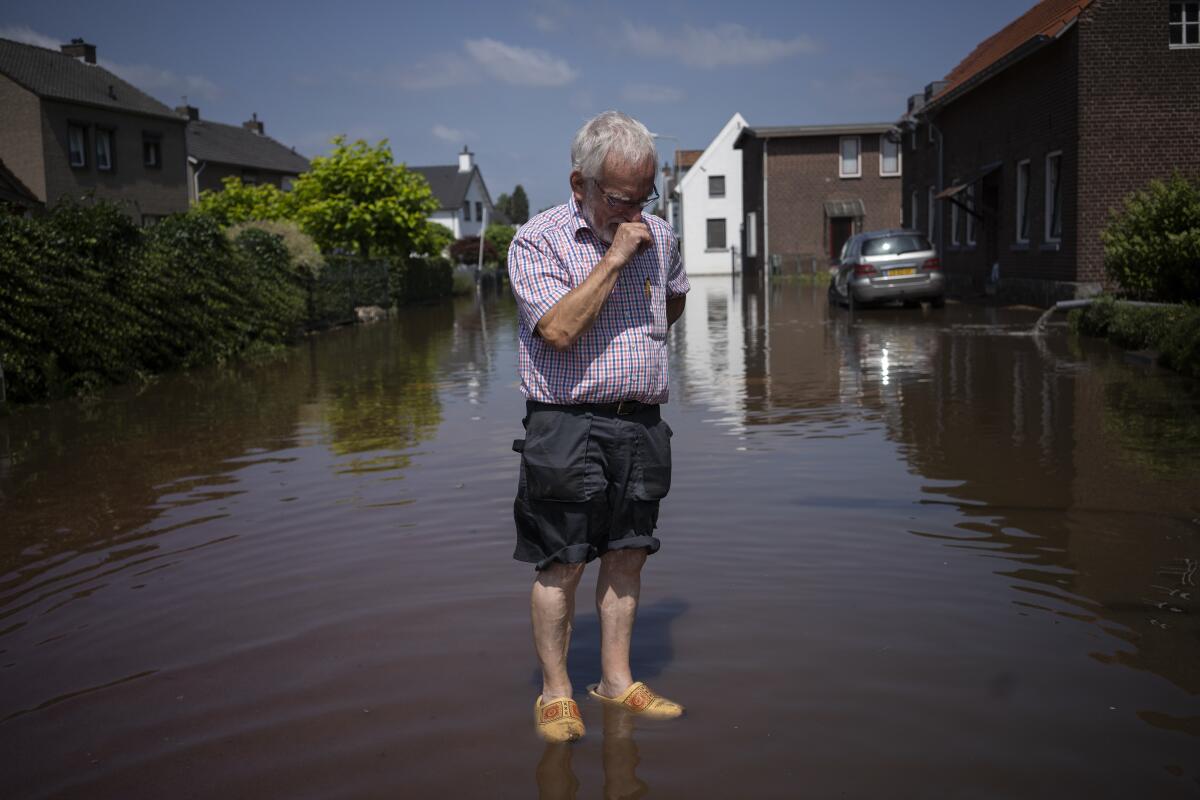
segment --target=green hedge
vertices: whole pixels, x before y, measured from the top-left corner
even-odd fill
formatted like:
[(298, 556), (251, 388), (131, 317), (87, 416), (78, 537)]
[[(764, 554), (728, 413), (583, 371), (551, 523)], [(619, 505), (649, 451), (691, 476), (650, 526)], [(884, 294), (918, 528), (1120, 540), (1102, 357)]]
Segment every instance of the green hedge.
[(1160, 364), (1189, 376), (1200, 378), (1200, 306), (1180, 305), (1157, 307), (1142, 307), (1119, 303), (1109, 296), (1098, 300), (1089, 307), (1073, 311), (1070, 318), (1073, 329), (1086, 335), (1107, 338), (1120, 347), (1135, 350), (1149, 349), (1158, 352)]
[(225, 361), (256, 350), (272, 349), (292, 340), (304, 329), (354, 321), (356, 306), (422, 303), (450, 296), (453, 280), (448, 261), (414, 258), (400, 264), (342, 256), (320, 260), (296, 258), (296, 242), (252, 224), (224, 231), (213, 217), (195, 212), (168, 217), (149, 229), (138, 228), (116, 205), (98, 202), (63, 204), (37, 219), (0, 215), (0, 361), (9, 403), (92, 393), (100, 387), (167, 370)]
[(8, 401), (23, 402), (84, 393), (143, 374), (228, 359), (253, 348), (280, 345), (294, 336), (305, 323), (306, 290), (279, 238), (259, 231), (246, 231), (231, 244), (213, 219), (197, 214), (170, 216), (151, 229), (140, 229), (115, 205), (97, 203), (61, 205), (41, 218), (0, 217), (0, 363), (4, 370)]

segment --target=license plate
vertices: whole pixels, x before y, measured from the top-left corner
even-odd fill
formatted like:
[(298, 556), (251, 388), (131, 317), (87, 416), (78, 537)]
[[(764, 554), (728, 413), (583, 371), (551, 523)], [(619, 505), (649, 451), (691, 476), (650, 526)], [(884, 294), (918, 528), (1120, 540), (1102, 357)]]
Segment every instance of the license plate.
[(916, 268), (912, 267), (902, 268), (889, 270), (887, 273), (888, 277), (892, 277), (912, 275), (916, 274)]

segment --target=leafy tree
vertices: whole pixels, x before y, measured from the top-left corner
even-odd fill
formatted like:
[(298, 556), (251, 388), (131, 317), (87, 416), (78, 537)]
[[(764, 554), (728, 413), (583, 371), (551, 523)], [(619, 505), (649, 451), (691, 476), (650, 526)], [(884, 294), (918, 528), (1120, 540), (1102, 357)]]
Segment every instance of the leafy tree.
[(507, 264), (508, 251), (511, 241), (515, 234), (515, 228), (511, 225), (489, 224), (484, 234), (485, 241), (495, 251), (497, 263), (502, 266)]
[(413, 252), (431, 253), (437, 242), (427, 218), (439, 208), (424, 177), (394, 162), (386, 139), (373, 147), (361, 139), (348, 146), (343, 135), (333, 138), (334, 150), (329, 156), (313, 158), (310, 170), (297, 179), (291, 194), (295, 207), (295, 217), (305, 231), (314, 238), (323, 252), (341, 251), (355, 253), (364, 257), (389, 255), (405, 258)]
[(272, 184), (245, 185), (239, 177), (229, 176), (222, 180), (224, 188), (220, 191), (207, 190), (201, 193), (196, 209), (211, 216), (223, 227), (245, 222), (288, 219), (294, 214), (290, 196)]
[(529, 202), (525, 191), (522, 185), (518, 184), (515, 188), (509, 204), (511, 208), (507, 214), (509, 221), (515, 224), (524, 224), (529, 218)]
[(507, 194), (501, 193), (493, 205), (497, 211), (510, 221), (511, 221), (511, 197)]
[(1105, 270), (1129, 296), (1140, 299), (1174, 302), (1200, 300), (1200, 181), (1194, 182), (1177, 173), (1168, 181), (1153, 180), (1145, 189), (1129, 196), (1120, 212), (1114, 213), (1107, 228), (1101, 235), (1105, 250)]

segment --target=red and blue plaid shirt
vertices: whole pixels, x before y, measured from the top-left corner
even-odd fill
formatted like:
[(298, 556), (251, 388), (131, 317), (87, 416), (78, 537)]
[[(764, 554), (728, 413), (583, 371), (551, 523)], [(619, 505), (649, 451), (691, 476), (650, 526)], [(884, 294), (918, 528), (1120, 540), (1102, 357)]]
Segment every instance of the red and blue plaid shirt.
[(680, 259), (677, 239), (669, 225), (659, 217), (644, 214), (641, 219), (649, 228), (654, 243), (633, 258), (624, 268), (593, 326), (565, 351), (559, 353), (536, 333), (537, 323), (562, 297), (585, 280), (609, 248), (589, 228), (573, 196), (568, 203), (538, 214), (519, 229), (511, 243), (508, 255), (508, 272), (519, 309), (519, 371), (526, 398), (555, 405), (632, 400), (657, 404), (668, 400), (667, 298), (685, 294), (691, 288)]

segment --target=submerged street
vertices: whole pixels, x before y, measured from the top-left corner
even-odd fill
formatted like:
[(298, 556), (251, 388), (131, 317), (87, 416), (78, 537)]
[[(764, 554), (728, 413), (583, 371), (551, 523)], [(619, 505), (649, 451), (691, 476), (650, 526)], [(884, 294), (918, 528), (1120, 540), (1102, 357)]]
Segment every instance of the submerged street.
[(536, 740), (529, 715), (541, 682), (528, 631), (530, 566), (514, 561), (512, 511), (523, 410), (516, 370), (516, 309), (507, 289), (311, 337), (278, 360), (178, 375), (0, 419), (0, 744), (7, 797), (315, 796), (484, 797), (676, 797), (1190, 797), (1200, 790), (1200, 386), (1129, 358), (1102, 342), (1071, 337), (1063, 315), (1034, 337), (1039, 311), (950, 304), (943, 309), (831, 309), (822, 286), (695, 277), (684, 316), (670, 331), (674, 483), (660, 518), (661, 551), (648, 561), (634, 641), (634, 676), (689, 707), (686, 719), (658, 725), (607, 718), (581, 688), (598, 679), (598, 632), (587, 571), (569, 665), (589, 735), (572, 748)]

